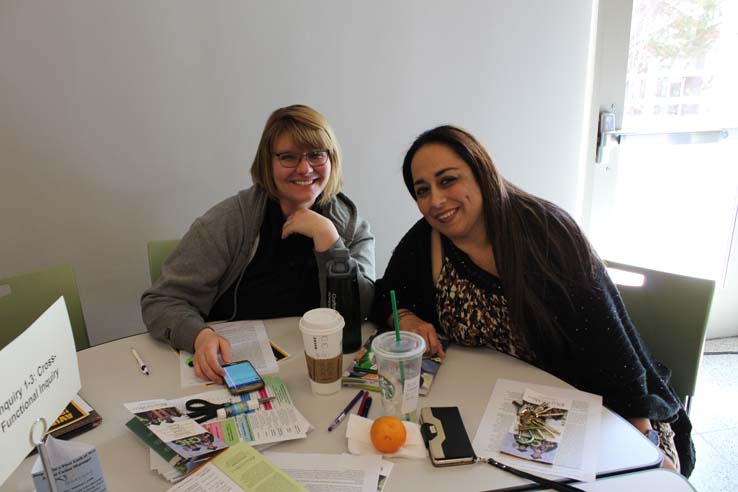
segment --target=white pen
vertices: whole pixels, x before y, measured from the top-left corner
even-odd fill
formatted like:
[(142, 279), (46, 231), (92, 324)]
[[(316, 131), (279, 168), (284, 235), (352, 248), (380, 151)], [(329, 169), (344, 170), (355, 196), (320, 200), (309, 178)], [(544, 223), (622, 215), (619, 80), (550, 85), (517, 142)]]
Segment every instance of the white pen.
[(147, 366), (143, 361), (137, 352), (134, 348), (131, 348), (131, 353), (139, 365), (139, 368), (142, 373), (146, 375), (149, 375), (149, 370)]

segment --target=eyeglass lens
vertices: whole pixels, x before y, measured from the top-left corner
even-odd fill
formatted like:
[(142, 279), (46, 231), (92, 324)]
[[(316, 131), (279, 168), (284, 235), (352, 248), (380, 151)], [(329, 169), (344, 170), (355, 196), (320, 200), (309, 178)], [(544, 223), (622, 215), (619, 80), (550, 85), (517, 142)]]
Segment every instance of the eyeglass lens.
[(284, 152), (275, 154), (280, 163), (281, 164), (286, 167), (297, 167), (303, 158), (306, 158), (311, 165), (315, 167), (326, 164), (328, 157), (328, 150), (318, 150), (302, 153)]

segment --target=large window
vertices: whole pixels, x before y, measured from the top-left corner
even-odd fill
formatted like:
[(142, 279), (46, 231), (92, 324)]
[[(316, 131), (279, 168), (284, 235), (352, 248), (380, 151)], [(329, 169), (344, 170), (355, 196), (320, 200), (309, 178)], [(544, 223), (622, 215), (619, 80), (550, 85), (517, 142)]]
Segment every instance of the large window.
[(607, 206), (600, 206), (601, 215), (592, 217), (594, 245), (604, 257), (630, 264), (723, 281), (730, 256), (738, 205), (738, 76), (738, 2), (714, 0), (634, 0), (624, 100), (622, 111), (622, 137), (619, 145), (610, 145), (604, 154), (606, 171), (599, 176), (609, 181), (610, 194), (595, 196), (593, 200), (608, 200)]

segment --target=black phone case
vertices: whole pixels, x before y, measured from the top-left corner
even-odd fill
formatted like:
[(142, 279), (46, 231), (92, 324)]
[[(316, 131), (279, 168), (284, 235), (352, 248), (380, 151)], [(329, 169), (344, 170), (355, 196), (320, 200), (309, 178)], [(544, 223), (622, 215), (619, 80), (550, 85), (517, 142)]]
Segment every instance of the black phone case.
[(429, 451), (431, 461), (434, 466), (448, 466), (474, 463), (476, 457), (465, 428), (458, 407), (426, 407), (421, 409), (421, 434)]

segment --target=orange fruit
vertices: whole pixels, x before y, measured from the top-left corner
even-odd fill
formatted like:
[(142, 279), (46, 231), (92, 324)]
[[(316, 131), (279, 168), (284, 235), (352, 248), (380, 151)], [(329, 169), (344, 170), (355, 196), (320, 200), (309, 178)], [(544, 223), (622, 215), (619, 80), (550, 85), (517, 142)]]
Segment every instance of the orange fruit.
[(370, 433), (371, 440), (375, 448), (382, 453), (393, 453), (399, 450), (403, 446), (406, 441), (407, 435), (405, 427), (401, 420), (395, 417), (389, 416), (382, 416), (373, 422)]

